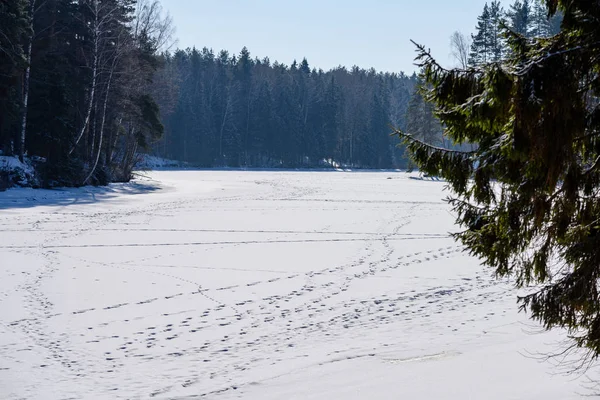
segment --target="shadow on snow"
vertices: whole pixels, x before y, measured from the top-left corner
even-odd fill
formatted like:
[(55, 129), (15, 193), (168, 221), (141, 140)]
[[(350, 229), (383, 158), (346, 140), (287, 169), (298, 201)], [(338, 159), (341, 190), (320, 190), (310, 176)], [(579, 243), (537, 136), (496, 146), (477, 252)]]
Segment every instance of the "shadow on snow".
[(158, 182), (150, 181), (133, 181), (128, 183), (114, 183), (107, 186), (99, 187), (89, 186), (78, 188), (44, 189), (20, 188), (13, 188), (0, 193), (0, 210), (29, 208), (41, 206), (63, 206), (91, 204), (113, 199), (119, 196), (126, 195), (135, 195), (152, 193), (163, 189)]

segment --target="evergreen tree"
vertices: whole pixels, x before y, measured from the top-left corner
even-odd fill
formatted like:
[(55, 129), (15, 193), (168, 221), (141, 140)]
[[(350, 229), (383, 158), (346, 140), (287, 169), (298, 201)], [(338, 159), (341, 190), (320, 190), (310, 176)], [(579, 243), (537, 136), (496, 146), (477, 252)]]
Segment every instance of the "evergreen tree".
[(543, 5), (541, 1), (534, 1), (532, 13), (531, 24), (531, 37), (538, 37), (536, 38), (552, 36), (551, 27), (550, 21), (546, 7)]
[(254, 166), (267, 166), (271, 167), (271, 161), (274, 155), (273, 143), (274, 143), (273, 112), (272, 89), (267, 81), (262, 81), (257, 92), (256, 100), (253, 103), (251, 122), (252, 130), (251, 157), (249, 161), (249, 165)]
[(502, 59), (504, 50), (503, 46), (503, 42), (501, 34), (501, 21), (503, 14), (503, 10), (500, 4), (499, 0), (493, 0), (490, 5), (489, 12), (489, 28), (487, 31), (487, 39), (489, 52), (488, 59), (492, 62), (498, 62)]
[(471, 53), (469, 59), (471, 65), (479, 65), (484, 64), (490, 61), (489, 58), (490, 47), (489, 39), (490, 31), (492, 30), (491, 25), (491, 20), (490, 11), (487, 3), (486, 2), (482, 13), (478, 18), (476, 30), (476, 34), (472, 35)]
[(373, 91), (371, 102), (368, 131), (372, 149), (372, 152), (367, 159), (367, 164), (379, 168), (384, 168), (390, 165), (391, 159), (390, 143), (388, 138), (390, 121), (387, 113), (389, 97), (387, 96), (385, 83), (382, 75), (376, 78), (377, 81)]
[(249, 165), (249, 152), (251, 152), (251, 142), (252, 138), (250, 136), (251, 128), (250, 124), (251, 120), (251, 109), (253, 100), (252, 87), (252, 81), (253, 61), (247, 48), (245, 46), (241, 51), (237, 61), (235, 77), (237, 81), (237, 87), (239, 90), (237, 96), (239, 102), (244, 105), (244, 110), (238, 114), (240, 119), (237, 123), (243, 133), (239, 135), (242, 142), (237, 146), (240, 150), (240, 159), (239, 164), (245, 165)]
[[(407, 111), (406, 122), (406, 131), (419, 140), (434, 146), (438, 146), (442, 144), (442, 129), (435, 114), (433, 105), (424, 99), (421, 90), (415, 90), (411, 97)], [(417, 87), (422, 87), (424, 82), (417, 80)]]
[(322, 101), (319, 107), (321, 114), (320, 147), (322, 150), (321, 157), (325, 159), (338, 159), (334, 156), (337, 138), (339, 136), (338, 129), (339, 120), (341, 116), (339, 111), (342, 107), (340, 95), (340, 90), (335, 80), (335, 76), (331, 76), (324, 88), (324, 92)]
[(478, 256), (500, 276), (513, 276), (518, 287), (529, 286), (530, 292), (519, 298), (522, 310), (527, 310), (548, 329), (556, 327), (566, 328), (575, 348), (588, 349), (589, 361), (600, 355), (600, 304), (598, 300), (600, 267), (600, 240), (598, 219), (600, 204), (597, 194), (600, 187), (600, 130), (599, 107), (600, 33), (597, 22), (600, 18), (600, 3), (580, 0), (548, 0), (547, 13), (554, 15), (560, 10), (565, 13), (561, 32), (550, 38), (528, 40), (507, 31), (512, 52), (500, 65), (486, 65), (467, 71), (442, 69), (421, 45), (418, 59), (429, 87), (426, 91), (426, 100), (432, 101), (449, 137), (457, 143), (476, 143), (479, 147), (469, 152), (443, 149), (432, 146), (400, 132), (420, 168), (427, 173), (444, 177), (455, 195), (451, 202), (465, 231), (455, 235), (473, 255)]
[(303, 59), (300, 65), (300, 71), (305, 74), (309, 74), (310, 72), (310, 68), (308, 62), (306, 58), (303, 58)]
[(20, 90), (22, 73), (27, 64), (23, 45), (28, 34), (28, 6), (29, 2), (25, 0), (0, 1), (0, 148), (7, 154), (12, 154), (17, 141), (18, 123), (21, 110), (20, 104), (21, 96)]
[(528, 0), (517, 0), (511, 5), (507, 14), (510, 28), (515, 32), (521, 35), (525, 36), (529, 35), (531, 19), (531, 8)]
[(469, 63), (474, 66), (500, 61), (503, 55), (503, 43), (500, 30), (500, 24), (503, 12), (502, 8), (499, 1), (493, 0), (489, 5), (485, 4), (482, 13), (478, 18), (476, 29), (476, 34), (472, 35), (471, 51), (469, 57)]
[(549, 31), (551, 36), (555, 35), (559, 33), (561, 29), (561, 25), (563, 20), (563, 13), (559, 10), (554, 14), (549, 17), (550, 27)]

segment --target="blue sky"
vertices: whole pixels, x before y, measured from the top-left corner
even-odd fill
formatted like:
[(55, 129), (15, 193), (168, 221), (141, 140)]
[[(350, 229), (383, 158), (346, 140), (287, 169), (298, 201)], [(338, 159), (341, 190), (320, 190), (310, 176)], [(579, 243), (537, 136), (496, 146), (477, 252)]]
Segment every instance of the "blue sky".
[[(247, 46), (253, 56), (267, 57), (289, 65), (295, 59), (307, 58), (311, 67), (327, 69), (340, 65), (349, 67), (353, 65), (385, 71), (414, 71), (414, 46), (410, 43), (410, 39), (426, 45), (443, 65), (452, 65), (448, 39), (455, 29), (467, 34), (474, 30), (477, 15), (481, 13), (485, 0), (305, 0), (298, 1), (283, 0), (161, 0), (164, 8), (172, 15), (177, 31), (178, 47), (208, 47), (216, 50), (225, 49), (238, 54), (243, 46)], [(510, 2), (505, 0), (503, 4), (506, 8)]]

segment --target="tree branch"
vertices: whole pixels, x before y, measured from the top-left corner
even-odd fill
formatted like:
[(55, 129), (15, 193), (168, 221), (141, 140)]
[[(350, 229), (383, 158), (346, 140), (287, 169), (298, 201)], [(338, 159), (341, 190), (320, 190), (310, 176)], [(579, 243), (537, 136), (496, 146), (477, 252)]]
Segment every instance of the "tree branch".
[(431, 150), (436, 151), (442, 152), (450, 154), (471, 155), (476, 154), (476, 151), (465, 151), (449, 149), (432, 145), (425, 142), (421, 140), (416, 138), (410, 134), (402, 132), (401, 130), (395, 128), (392, 135), (397, 135), (405, 139), (419, 144)]

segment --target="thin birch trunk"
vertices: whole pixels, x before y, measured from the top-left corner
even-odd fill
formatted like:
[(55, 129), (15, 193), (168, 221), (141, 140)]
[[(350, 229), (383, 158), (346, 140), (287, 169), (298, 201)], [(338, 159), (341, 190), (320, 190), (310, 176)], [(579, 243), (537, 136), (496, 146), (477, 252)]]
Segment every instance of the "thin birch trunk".
[(22, 163), (24, 159), (27, 124), (28, 106), (30, 79), (32, 55), (32, 47), (34, 35), (34, 17), (36, 0), (30, 0), (29, 5), (30, 29), (31, 31), (28, 39), (26, 59), (27, 64), (25, 72), (23, 87), (22, 116), (20, 136), (19, 158)]
[(107, 105), (108, 101), (111, 84), (112, 79), (115, 65), (115, 62), (113, 62), (107, 84), (106, 93), (104, 100), (103, 108), (103, 112), (100, 129), (99, 136), (99, 140), (98, 149), (93, 167), (92, 168), (83, 183), (85, 185), (94, 173), (97, 167), (99, 161), (102, 148), (104, 128), (105, 126)]
[(94, 48), (94, 55), (92, 75), (92, 80), (90, 96), (85, 118), (84, 123), (73, 146), (72, 146), (67, 155), (71, 155), (79, 143), (85, 132), (89, 123), (94, 101), (96, 87), (98, 68), (98, 63), (99, 39), (98, 0), (94, 0)]

